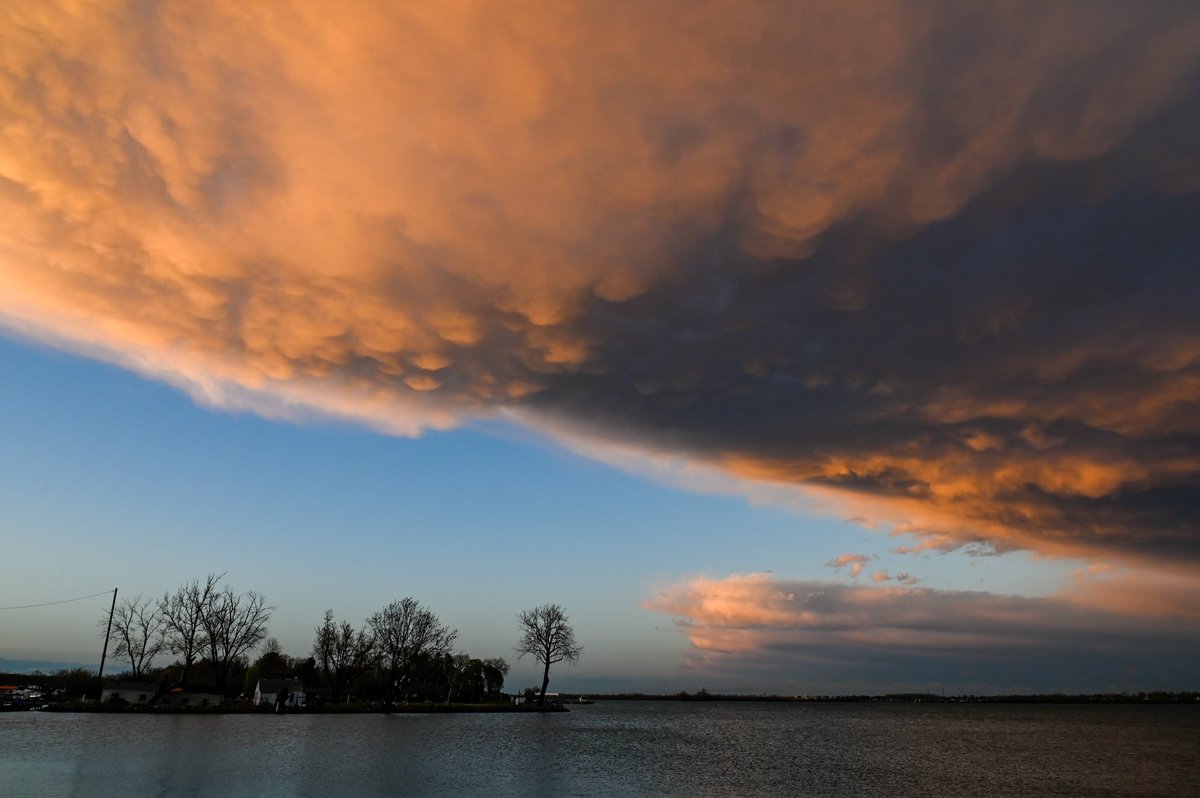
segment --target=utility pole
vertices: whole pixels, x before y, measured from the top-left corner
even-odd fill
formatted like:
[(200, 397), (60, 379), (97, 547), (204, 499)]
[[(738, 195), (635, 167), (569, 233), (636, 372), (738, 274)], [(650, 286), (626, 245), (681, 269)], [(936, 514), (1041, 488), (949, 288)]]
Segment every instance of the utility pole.
[(102, 679), (111, 630), (112, 621), (115, 611), (115, 605), (118, 589), (114, 587), (112, 601), (103, 650), (97, 680), (97, 703), (102, 699)]

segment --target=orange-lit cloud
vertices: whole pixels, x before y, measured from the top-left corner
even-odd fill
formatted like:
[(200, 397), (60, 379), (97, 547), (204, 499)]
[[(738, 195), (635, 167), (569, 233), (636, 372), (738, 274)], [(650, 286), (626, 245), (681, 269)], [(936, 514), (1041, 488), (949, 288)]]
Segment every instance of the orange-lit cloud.
[[(1129, 667), (1164, 684), (1186, 684), (1189, 664), (1200, 650), (1200, 616), (1185, 604), (1131, 607), (1097, 599), (1105, 591), (1036, 598), (912, 587), (868, 586), (782, 580), (766, 574), (733, 575), (725, 578), (696, 577), (664, 588), (643, 606), (672, 616), (692, 645), (691, 666), (699, 677), (734, 683), (769, 677), (773, 684), (785, 680), (799, 689), (832, 681), (848, 690), (878, 692), (939, 684), (964, 689), (1120, 689)], [(1194, 582), (1188, 587), (1179, 584), (1180, 597), (1189, 593), (1194, 607), (1200, 595)]]
[(857, 578), (861, 573), (864, 567), (872, 558), (867, 555), (848, 553), (844, 553), (826, 563), (825, 566), (837, 570), (848, 566), (851, 578)]
[(1078, 604), (1103, 610), (1112, 614), (1140, 618), (1165, 619), (1178, 619), (1188, 624), (1200, 624), (1200, 582), (1190, 573), (1173, 573), (1117, 572), (1098, 566), (1077, 580), (1063, 597)]
[(1085, 2), (1033, 6), (828, 2), (556, 4), (517, 12), (497, 3), (448, 2), (422, 8), (350, 1), (330, 12), (311, 4), (135, 2), (11, 4), (0, 10), (0, 323), (12, 331), (123, 364), (181, 387), (203, 402), (282, 418), (349, 417), (401, 435), (499, 413), (547, 428), (567, 427), (761, 479), (839, 495), (849, 515), (869, 517), (952, 548), (966, 543), (1149, 562), (1200, 562), (1200, 298), (1193, 286), (1200, 210), (1199, 15), (1192, 7)]

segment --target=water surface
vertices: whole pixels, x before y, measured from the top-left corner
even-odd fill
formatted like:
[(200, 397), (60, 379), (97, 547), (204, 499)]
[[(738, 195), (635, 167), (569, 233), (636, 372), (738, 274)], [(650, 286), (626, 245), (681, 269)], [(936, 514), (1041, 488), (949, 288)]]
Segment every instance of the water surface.
[(1200, 795), (1200, 706), (1128, 706), (602, 702), (553, 715), (126, 715), (34, 713), (0, 713), (0, 794), (8, 796), (202, 796), (567, 795), (588, 796), (1171, 796)]

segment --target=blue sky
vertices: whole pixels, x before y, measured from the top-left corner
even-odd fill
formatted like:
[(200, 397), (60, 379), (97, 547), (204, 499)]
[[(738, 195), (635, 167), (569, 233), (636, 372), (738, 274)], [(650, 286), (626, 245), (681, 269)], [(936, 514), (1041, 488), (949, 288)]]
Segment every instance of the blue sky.
[[(0, 473), (1, 607), (104, 590), (156, 595), (214, 571), (277, 606), (271, 629), (289, 653), (304, 654), (325, 607), (356, 623), (386, 603), (411, 594), (461, 631), (460, 646), (479, 656), (511, 654), (516, 612), (547, 601), (566, 606), (588, 651), (574, 684), (821, 692), (944, 687), (963, 690), (1192, 688), (1200, 635), (1200, 302), (1194, 267), (1200, 257), (1200, 12), (1189, 4), (878, 2), (544, 4), (519, 10), (475, 0), (420, 8), (349, 3), (333, 18), (315, 4), (44, 2), (0, 6)], [(0, 612), (0, 658), (87, 659), (101, 608)]]
[[(7, 553), (0, 567), (4, 606), (72, 598), (117, 586), (121, 596), (160, 594), (209, 573), (225, 573), (229, 585), (265, 593), (276, 608), (270, 631), (292, 655), (308, 655), (313, 631), (326, 607), (356, 624), (391, 600), (412, 595), (460, 632), (459, 645), (475, 655), (513, 657), (516, 612), (549, 601), (567, 607), (589, 654), (571, 675), (584, 689), (629, 683), (636, 689), (696, 689), (698, 676), (680, 670), (688, 644), (668, 616), (640, 607), (656, 589), (691, 575), (773, 571), (792, 578), (849, 580), (824, 565), (845, 551), (871, 553), (923, 577), (932, 586), (972, 590), (987, 578), (1005, 580), (1013, 591), (1044, 593), (1061, 584), (1063, 564), (1035, 567), (1023, 556), (976, 558), (934, 554), (913, 563), (886, 553), (898, 541), (843, 521), (750, 502), (739, 494), (715, 495), (682, 491), (588, 460), (534, 434), (494, 422), (404, 439), (344, 423), (293, 424), (201, 407), (179, 392), (116, 367), (13, 338), (0, 339), (2, 439), (0, 463), (5, 499), (3, 530)], [(0, 653), (11, 659), (46, 659), (91, 663), (100, 649), (94, 621), (107, 611), (107, 596), (82, 603), (5, 613), (0, 619)], [(533, 682), (531, 666), (515, 672)]]

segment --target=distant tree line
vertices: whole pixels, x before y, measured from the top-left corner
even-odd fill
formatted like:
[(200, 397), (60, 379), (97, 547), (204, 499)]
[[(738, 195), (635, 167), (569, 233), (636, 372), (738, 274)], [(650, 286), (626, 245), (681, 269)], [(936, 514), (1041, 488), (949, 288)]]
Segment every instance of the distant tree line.
[(667, 694), (634, 692), (589, 694), (594, 698), (610, 701), (624, 700), (635, 701), (698, 701), (792, 703), (999, 703), (1032, 704), (1056, 703), (1073, 704), (1185, 704), (1200, 705), (1200, 692), (1190, 691), (1177, 692), (1165, 691), (1079, 694), (1050, 694), (948, 695), (920, 693), (890, 694), (789, 695), (767, 694), (730, 694), (710, 693), (704, 688), (695, 693), (682, 692)]
[[(130, 665), (124, 676), (135, 681), (158, 681), (160, 691), (202, 685), (228, 696), (252, 693), (261, 679), (302, 679), (310, 696), (325, 694), (330, 702), (362, 701), (395, 703), (410, 700), (472, 702), (501, 699), (510, 665), (501, 657), (479, 659), (454, 648), (458, 633), (412, 597), (394, 601), (366, 618), (360, 627), (336, 618), (331, 608), (316, 628), (309, 656), (295, 657), (283, 653), (277, 640), (268, 636), (267, 624), (274, 609), (255, 591), (240, 593), (223, 584), (223, 573), (182, 585), (156, 600), (139, 596), (119, 600), (113, 613), (111, 633), (113, 657)], [(576, 661), (582, 650), (562, 608), (550, 603), (518, 615), (521, 638), (516, 650), (520, 657), (530, 653), (544, 668), (539, 700), (543, 702), (551, 664)], [(175, 656), (173, 665), (155, 668), (154, 660), (166, 653)], [(252, 662), (248, 655), (261, 645), (261, 655)], [(107, 612), (100, 620), (103, 635), (109, 620)]]

